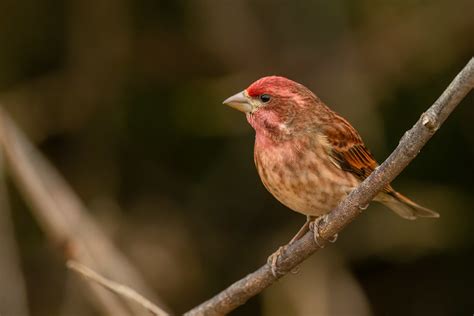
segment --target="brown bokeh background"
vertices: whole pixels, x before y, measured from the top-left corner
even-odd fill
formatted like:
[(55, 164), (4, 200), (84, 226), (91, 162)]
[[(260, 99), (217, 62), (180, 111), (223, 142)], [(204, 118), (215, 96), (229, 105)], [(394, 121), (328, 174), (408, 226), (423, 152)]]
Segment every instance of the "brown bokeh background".
[[(1, 0), (0, 5), (0, 103), (73, 186), (106, 232), (143, 274), (159, 296), (177, 313), (186, 311), (263, 264), (268, 255), (291, 238), (305, 219), (280, 205), (262, 186), (253, 165), (253, 132), (241, 114), (221, 104), (222, 100), (264, 75), (284, 75), (306, 85), (335, 110), (350, 120), (379, 160), (383, 160), (397, 145), (401, 136), (436, 99), (474, 52), (474, 2), (470, 0), (398, 1), (329, 1), (105, 0), (31, 1)], [(469, 315), (474, 312), (474, 209), (473, 179), (474, 175), (474, 97), (470, 94), (421, 153), (394, 183), (397, 189), (441, 214), (440, 220), (404, 221), (375, 203), (339, 236), (338, 242), (304, 262), (298, 274), (288, 276), (232, 314), (239, 315)], [(13, 185), (7, 191), (12, 204), (13, 234), (6, 230), (0, 232), (0, 247), (10, 247), (15, 236), (30, 315), (98, 315), (64, 265), (62, 257), (46, 238)], [(0, 279), (0, 287), (9, 287)]]

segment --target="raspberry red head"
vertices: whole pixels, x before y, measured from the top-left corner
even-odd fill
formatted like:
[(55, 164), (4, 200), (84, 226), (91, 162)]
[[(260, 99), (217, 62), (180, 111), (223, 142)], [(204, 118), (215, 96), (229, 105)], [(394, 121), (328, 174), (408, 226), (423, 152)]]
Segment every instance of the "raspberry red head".
[(276, 76), (267, 76), (269, 77), (264, 77), (256, 81), (249, 86), (246, 91), (250, 97), (258, 97), (265, 94), (281, 96), (289, 97), (293, 94), (298, 94), (304, 87), (298, 83), (284, 77)]
[(246, 89), (225, 100), (224, 103), (234, 108), (247, 114), (247, 119), (257, 133), (257, 137), (263, 134), (271, 138), (279, 138), (292, 136), (296, 136), (298, 131), (307, 128), (308, 120), (312, 120), (314, 125), (317, 121), (313, 116), (317, 116), (317, 112), (322, 114), (329, 111), (309, 89), (302, 85), (285, 77), (275, 76), (268, 76), (260, 79), (254, 82)]
[(296, 107), (304, 107), (308, 99), (315, 98), (314, 94), (309, 89), (298, 83), (284, 77), (276, 76), (268, 76), (260, 79), (251, 84), (248, 88), (225, 100), (224, 103), (245, 113), (254, 113), (264, 107), (276, 109), (281, 108)]

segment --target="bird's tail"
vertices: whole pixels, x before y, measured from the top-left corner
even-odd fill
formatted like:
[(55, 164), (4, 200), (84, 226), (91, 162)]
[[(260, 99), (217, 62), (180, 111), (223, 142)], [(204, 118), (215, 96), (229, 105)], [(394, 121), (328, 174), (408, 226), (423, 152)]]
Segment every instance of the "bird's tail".
[(406, 219), (413, 220), (419, 217), (438, 218), (439, 214), (436, 212), (424, 207), (422, 207), (403, 195), (393, 190), (389, 191), (391, 192), (385, 193), (381, 193), (377, 196), (376, 200), (382, 203), (388, 207), (400, 216)]

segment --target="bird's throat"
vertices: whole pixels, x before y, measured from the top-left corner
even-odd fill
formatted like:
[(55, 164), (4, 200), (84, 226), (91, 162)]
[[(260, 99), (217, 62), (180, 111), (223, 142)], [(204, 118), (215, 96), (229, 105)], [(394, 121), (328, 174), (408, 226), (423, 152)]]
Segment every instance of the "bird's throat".
[(249, 123), (254, 129), (256, 133), (256, 141), (262, 145), (266, 145), (287, 140), (291, 137), (291, 131), (285, 122), (278, 116), (271, 112), (258, 111), (252, 114), (247, 114), (247, 119)]

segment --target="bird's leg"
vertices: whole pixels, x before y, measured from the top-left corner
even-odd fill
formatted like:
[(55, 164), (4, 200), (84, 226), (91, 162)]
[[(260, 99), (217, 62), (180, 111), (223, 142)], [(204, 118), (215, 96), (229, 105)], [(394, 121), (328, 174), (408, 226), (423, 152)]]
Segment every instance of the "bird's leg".
[(328, 214), (319, 217), (315, 219), (310, 223), (309, 224), (309, 230), (313, 232), (314, 238), (315, 243), (321, 248), (324, 248), (324, 243), (321, 243), (320, 240), (328, 241), (332, 243), (336, 242), (338, 235), (339, 234), (336, 234), (330, 238), (326, 239), (320, 236), (319, 230), (319, 226), (323, 223), (327, 222)]
[(314, 219), (313, 217), (308, 215), (305, 223), (296, 234), (290, 241), (288, 244), (289, 245), (298, 240), (302, 238), (309, 230), (309, 228), (311, 221), (315, 220)]
[(282, 254), (287, 248), (290, 245), (296, 241), (302, 238), (309, 230), (310, 223), (314, 220), (312, 216), (307, 216), (307, 219), (305, 223), (296, 234), (290, 241), (289, 243), (283, 246), (279, 247), (279, 249), (275, 252), (269, 256), (267, 261), (270, 266), (271, 266), (272, 273), (276, 278), (283, 274), (279, 271), (277, 266), (278, 260)]

